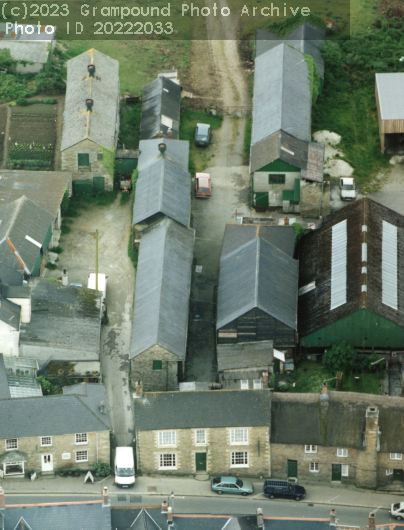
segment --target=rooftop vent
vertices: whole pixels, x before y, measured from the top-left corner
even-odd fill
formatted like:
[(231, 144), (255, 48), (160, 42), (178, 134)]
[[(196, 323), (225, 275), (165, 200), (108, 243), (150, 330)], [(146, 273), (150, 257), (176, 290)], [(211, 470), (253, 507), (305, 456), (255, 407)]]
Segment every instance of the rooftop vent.
[(160, 153), (164, 154), (164, 153), (166, 150), (166, 144), (162, 142), (158, 144), (158, 148), (160, 152)]
[(93, 106), (93, 99), (86, 99), (86, 106), (88, 111), (91, 111)]
[(95, 71), (95, 65), (92, 64), (88, 65), (89, 78), (90, 77), (94, 77)]

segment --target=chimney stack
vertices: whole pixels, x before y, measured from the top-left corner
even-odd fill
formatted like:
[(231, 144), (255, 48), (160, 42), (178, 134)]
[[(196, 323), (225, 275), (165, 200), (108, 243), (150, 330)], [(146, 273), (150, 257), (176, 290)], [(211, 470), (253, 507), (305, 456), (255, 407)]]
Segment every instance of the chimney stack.
[(139, 379), (136, 383), (135, 388), (135, 396), (138, 397), (143, 395), (143, 386), (141, 381)]
[(268, 373), (269, 372), (266, 371), (262, 372), (262, 388), (268, 388), (269, 386), (269, 382)]
[(86, 106), (87, 110), (91, 112), (92, 111), (93, 103), (93, 99), (89, 98), (87, 99), (86, 100)]
[(330, 526), (335, 526), (336, 524), (336, 513), (334, 509), (332, 509), (330, 515)]
[(170, 127), (167, 131), (167, 137), (168, 139), (172, 139), (172, 132), (173, 132), (171, 128)]
[(68, 286), (68, 274), (66, 269), (63, 269), (62, 278), (62, 285), (64, 286)]
[(0, 485), (0, 510), (4, 510), (5, 508), (5, 503), (4, 490)]
[(109, 504), (108, 489), (105, 485), (103, 488), (103, 506), (108, 506)]
[(163, 142), (162, 142), (158, 144), (158, 148), (161, 154), (164, 154), (166, 150), (166, 144)]
[(370, 512), (372, 513), (369, 513), (369, 522), (368, 529), (371, 530), (375, 530), (376, 525), (375, 524), (376, 514), (374, 512)]
[(163, 501), (161, 507), (161, 513), (163, 514), (167, 514), (167, 512), (168, 506), (167, 501)]
[(167, 510), (167, 522), (168, 526), (174, 525), (173, 524), (173, 518), (172, 511), (172, 507), (168, 507)]
[(320, 397), (320, 401), (329, 401), (328, 389), (327, 384), (326, 382), (323, 383), (322, 392)]
[(88, 65), (89, 78), (90, 77), (94, 77), (95, 71), (95, 65), (92, 64)]
[(256, 514), (257, 516), (257, 527), (260, 529), (264, 529), (264, 525), (263, 512), (262, 508), (257, 508)]

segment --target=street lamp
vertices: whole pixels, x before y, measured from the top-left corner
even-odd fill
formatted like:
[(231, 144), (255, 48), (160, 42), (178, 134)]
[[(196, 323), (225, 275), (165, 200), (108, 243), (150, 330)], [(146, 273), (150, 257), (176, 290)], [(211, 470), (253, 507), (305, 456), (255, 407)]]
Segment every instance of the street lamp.
[(172, 510), (174, 513), (174, 492), (172, 492), (171, 495), (171, 504)]

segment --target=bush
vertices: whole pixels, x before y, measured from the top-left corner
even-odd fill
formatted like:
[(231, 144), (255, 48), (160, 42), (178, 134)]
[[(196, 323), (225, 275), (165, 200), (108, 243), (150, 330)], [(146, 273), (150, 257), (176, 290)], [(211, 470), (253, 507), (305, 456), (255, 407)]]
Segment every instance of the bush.
[(101, 462), (97, 462), (95, 465), (95, 472), (96, 476), (106, 477), (110, 475), (111, 473), (111, 468), (108, 464)]
[(29, 101), (25, 98), (23, 97), (19, 97), (18, 99), (17, 97), (16, 104), (19, 106), (27, 106), (29, 105)]
[(341, 342), (334, 344), (331, 349), (327, 351), (324, 355), (323, 362), (325, 366), (330, 372), (335, 373), (341, 370), (344, 374), (348, 374), (353, 368), (357, 360), (357, 352), (349, 343), (345, 341), (341, 341)]
[(297, 244), (301, 238), (309, 229), (305, 227), (303, 227), (298, 223), (293, 223), (293, 226), (295, 230), (295, 244)]
[(45, 98), (43, 101), (44, 104), (56, 104), (57, 102), (58, 101), (52, 98)]
[(49, 262), (46, 265), (46, 267), (50, 270), (55, 270), (57, 269), (57, 265), (53, 263)]
[(67, 234), (71, 231), (71, 227), (66, 224), (62, 223), (61, 228), (61, 233), (63, 234)]
[(122, 192), (120, 198), (120, 205), (122, 206), (128, 203), (131, 196), (129, 192)]
[(65, 251), (64, 250), (62, 247), (58, 246), (55, 247), (52, 247), (50, 250), (50, 251), (55, 253), (60, 254)]

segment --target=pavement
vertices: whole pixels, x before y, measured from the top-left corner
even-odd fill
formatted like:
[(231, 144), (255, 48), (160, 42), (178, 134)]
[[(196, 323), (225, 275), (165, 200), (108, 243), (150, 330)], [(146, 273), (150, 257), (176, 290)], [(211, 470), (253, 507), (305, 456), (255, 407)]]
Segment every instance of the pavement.
[[(123, 489), (117, 487), (112, 476), (103, 479), (96, 477), (95, 482), (84, 483), (84, 477), (57, 477), (53, 479), (45, 479), (40, 477), (34, 481), (27, 479), (2, 479), (1, 483), (6, 495), (46, 496), (73, 495), (93, 496), (97, 498), (101, 498), (102, 487), (107, 486), (109, 495), (113, 497), (122, 494), (129, 494), (137, 496), (145, 496), (168, 497), (174, 491), (176, 498), (194, 497), (218, 498), (217, 494), (210, 490), (210, 480), (202, 481), (196, 480), (192, 477), (177, 477), (141, 476), (136, 478), (136, 483), (133, 488)], [(313, 505), (344, 506), (388, 510), (392, 502), (396, 502), (398, 496), (404, 497), (404, 493), (394, 492), (383, 492), (363, 490), (350, 486), (337, 484), (298, 482), (306, 488), (306, 498), (299, 502)], [(244, 499), (256, 500), (261, 497), (268, 502), (272, 502), (261, 494), (265, 479), (252, 479), (254, 486), (254, 494)], [(228, 498), (226, 494), (220, 498)], [(157, 504), (162, 501), (156, 499)], [(291, 502), (287, 500), (283, 502)]]

